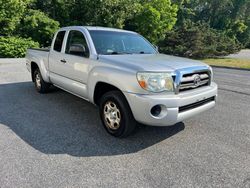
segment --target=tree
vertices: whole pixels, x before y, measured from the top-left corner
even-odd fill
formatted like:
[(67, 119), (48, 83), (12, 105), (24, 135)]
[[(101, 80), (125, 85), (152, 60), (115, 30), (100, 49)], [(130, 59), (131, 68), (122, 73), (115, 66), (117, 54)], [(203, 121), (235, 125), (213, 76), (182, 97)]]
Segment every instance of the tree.
[(100, 6), (92, 5), (96, 7), (95, 9), (96, 15), (94, 19), (95, 25), (107, 26), (110, 27), (123, 28), (125, 25), (125, 21), (131, 17), (137, 10), (139, 5), (137, 1), (138, 0), (104, 0), (106, 1), (99, 0), (98, 5)]
[(44, 12), (54, 19), (60, 22), (60, 25), (64, 26), (75, 25), (91, 25), (106, 26), (122, 28), (124, 25), (125, 20), (133, 14), (136, 8), (135, 7), (139, 0), (72, 0), (36, 0), (33, 5), (33, 9), (38, 9)]
[(250, 0), (209, 0), (211, 1), (203, 0), (184, 0), (180, 1), (178, 0), (174, 0), (179, 3), (179, 7), (177, 27), (182, 25), (185, 20), (190, 20), (195, 23), (201, 21), (204, 23), (208, 23), (211, 28), (225, 32), (232, 38), (236, 37), (239, 41), (243, 42), (250, 39), (246, 39), (248, 35), (250, 28), (249, 22), (250, 14)]
[[(72, 18), (70, 14), (74, 11), (74, 7), (76, 4), (77, 0), (34, 0), (34, 1), (30, 6), (31, 9), (41, 10), (39, 11), (43, 12), (51, 18), (59, 22), (61, 26), (66, 26), (70, 24), (73, 18)], [(85, 2), (82, 4), (86, 6)]]
[(171, 30), (173, 27), (176, 21), (177, 13), (178, 9), (176, 5), (172, 4), (170, 0), (155, 0), (153, 1), (146, 1), (142, 3), (138, 13), (135, 14), (134, 18), (129, 21), (133, 24), (131, 24), (127, 27), (133, 28), (140, 33), (149, 39), (151, 42), (156, 43), (160, 40), (165, 38), (165, 34), (166, 32)]
[(39, 9), (46, 12), (50, 16), (54, 19), (58, 20), (62, 26), (75, 25), (91, 25), (111, 27), (119, 28), (123, 28), (137, 31), (152, 41), (156, 43), (160, 38), (164, 38), (164, 33), (172, 28), (175, 23), (177, 14), (177, 6), (172, 4), (171, 5), (171, 0), (156, 0), (152, 1), (144, 0), (84, 0), (76, 0), (72, 1), (66, 0), (36, 0), (34, 6)]
[(239, 31), (241, 32), (237, 32), (236, 36), (239, 41), (246, 47), (250, 48), (250, 0), (236, 0), (234, 1), (235, 7), (235, 13), (234, 17), (236, 17), (239, 21), (240, 19), (240, 23), (244, 23), (243, 27), (245, 27)]
[(8, 35), (12, 34), (19, 22), (22, 17), (25, 10), (28, 4), (29, 2), (30, 4), (30, 0), (0, 0), (0, 35)]
[(106, 1), (100, 0), (75, 0), (74, 4), (70, 5), (72, 6), (70, 15), (71, 19), (71, 25), (90, 25), (103, 26), (110, 27), (123, 28), (127, 19), (131, 17), (131, 16), (137, 8), (137, 1), (139, 0), (104, 0)]
[(193, 58), (199, 58), (221, 56), (223, 56), (240, 51), (241, 46), (237, 39), (229, 37), (225, 32), (219, 31), (210, 27), (209, 24), (200, 22), (194, 23), (190, 21), (185, 21), (183, 25), (176, 28), (172, 31), (168, 32), (166, 38), (160, 42), (160, 51), (169, 54), (188, 57)]
[(27, 38), (31, 37), (34, 41), (39, 42), (41, 46), (47, 46), (51, 44), (51, 40), (54, 34), (59, 28), (59, 22), (49, 18), (46, 14), (37, 10), (31, 10), (31, 9), (26, 11), (26, 13), (24, 17), (21, 21), (18, 28), (17, 33), (18, 34), (23, 37)]

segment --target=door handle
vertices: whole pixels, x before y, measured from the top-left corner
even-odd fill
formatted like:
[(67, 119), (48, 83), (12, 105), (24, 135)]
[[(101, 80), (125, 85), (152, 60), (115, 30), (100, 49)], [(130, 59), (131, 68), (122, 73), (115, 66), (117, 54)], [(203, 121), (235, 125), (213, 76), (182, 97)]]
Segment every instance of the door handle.
[(62, 63), (66, 63), (67, 61), (64, 59), (60, 60)]

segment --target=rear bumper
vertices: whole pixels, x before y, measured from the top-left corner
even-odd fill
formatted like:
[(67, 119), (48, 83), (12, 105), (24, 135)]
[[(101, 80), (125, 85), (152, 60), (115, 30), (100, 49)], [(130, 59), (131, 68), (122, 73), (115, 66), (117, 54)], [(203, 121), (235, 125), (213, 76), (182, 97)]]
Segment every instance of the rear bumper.
[[(214, 82), (209, 86), (197, 89), (190, 91), (183, 92), (177, 95), (173, 94), (169, 95), (168, 94), (162, 95), (143, 95), (128, 93), (124, 92), (130, 106), (133, 114), (136, 120), (141, 123), (148, 125), (157, 126), (170, 126), (189, 118), (198, 114), (206, 111), (210, 109), (215, 106), (217, 95), (217, 86)], [(151, 114), (151, 109), (156, 105), (162, 105), (162, 112), (157, 118)], [(214, 99), (207, 100), (211, 98)]]

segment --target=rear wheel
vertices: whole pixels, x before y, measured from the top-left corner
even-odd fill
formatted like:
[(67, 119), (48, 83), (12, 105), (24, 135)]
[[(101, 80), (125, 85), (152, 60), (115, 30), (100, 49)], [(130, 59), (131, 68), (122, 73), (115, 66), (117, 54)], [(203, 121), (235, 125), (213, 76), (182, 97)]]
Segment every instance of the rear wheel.
[(134, 118), (128, 103), (126, 99), (123, 94), (119, 91), (113, 91), (105, 93), (101, 98), (100, 105), (100, 107), (99, 105), (100, 111), (100, 115), (104, 126), (108, 133), (116, 137), (125, 137), (129, 135), (129, 134), (133, 132), (136, 126), (136, 122)]
[(36, 90), (40, 93), (47, 93), (49, 90), (51, 84), (45, 82), (43, 79), (39, 69), (36, 69), (33, 74), (34, 81)]

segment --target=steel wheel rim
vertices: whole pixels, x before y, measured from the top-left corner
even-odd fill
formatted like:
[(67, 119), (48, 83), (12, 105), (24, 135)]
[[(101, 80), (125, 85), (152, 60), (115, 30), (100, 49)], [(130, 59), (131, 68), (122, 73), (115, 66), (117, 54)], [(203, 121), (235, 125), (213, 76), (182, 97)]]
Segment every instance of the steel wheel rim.
[(41, 87), (41, 79), (39, 74), (37, 73), (35, 76), (35, 80), (37, 88), (40, 89)]
[(115, 130), (119, 129), (121, 120), (121, 114), (119, 109), (115, 103), (111, 101), (109, 101), (105, 103), (103, 111), (105, 124), (107, 127), (113, 130)]

